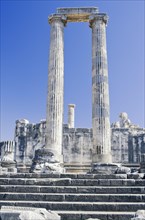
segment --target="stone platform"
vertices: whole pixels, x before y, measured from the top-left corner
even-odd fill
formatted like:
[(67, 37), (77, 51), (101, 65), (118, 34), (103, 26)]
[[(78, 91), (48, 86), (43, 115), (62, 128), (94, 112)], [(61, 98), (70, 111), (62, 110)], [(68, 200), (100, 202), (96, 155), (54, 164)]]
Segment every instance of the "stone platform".
[(116, 174), (111, 175), (93, 174), (86, 174), (88, 175), (80, 174), (43, 174), (27, 173), (23, 174), (20, 173), (16, 174), (8, 174), (0, 175), (0, 206), (16, 206), (42, 208), (46, 208), (46, 210), (51, 210), (57, 212), (61, 216), (61, 220), (85, 220), (89, 218), (97, 218), (101, 220), (129, 220), (134, 217), (135, 212), (140, 209), (145, 210), (145, 183), (144, 174)]

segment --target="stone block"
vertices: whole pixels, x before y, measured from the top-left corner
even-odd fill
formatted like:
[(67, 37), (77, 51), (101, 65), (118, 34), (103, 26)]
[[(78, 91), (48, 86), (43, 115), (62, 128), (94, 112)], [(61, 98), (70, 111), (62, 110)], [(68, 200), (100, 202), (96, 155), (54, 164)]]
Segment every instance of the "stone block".
[(122, 186), (122, 184), (123, 180), (121, 179), (122, 180), (118, 179), (114, 179), (116, 180), (110, 180), (110, 185), (113, 186)]
[(66, 178), (62, 179), (57, 179), (53, 180), (53, 185), (56, 186), (69, 186), (71, 183), (71, 178)]
[(134, 186), (136, 182), (135, 181), (134, 179), (125, 179), (127, 180), (122, 180), (122, 186)]
[(1, 178), (0, 179), (0, 185), (4, 185), (9, 183), (9, 179)]
[(28, 178), (27, 180), (26, 178), (25, 184), (28, 185), (35, 185), (37, 180), (36, 179), (32, 179)]
[(77, 177), (79, 179), (94, 179), (95, 177), (95, 175), (91, 174), (78, 174)]
[(21, 213), (10, 212), (6, 212), (0, 211), (0, 220), (20, 220), (19, 216), (20, 214)]
[[(15, 173), (10, 173), (9, 176), (9, 178), (25, 178), (26, 177), (26, 173), (21, 173), (13, 174)], [(29, 173), (29, 175), (30, 175), (30, 174)]]
[(59, 192), (60, 187), (55, 187), (51, 186), (53, 187), (49, 186), (41, 186), (40, 188), (40, 192), (43, 193), (54, 193)]
[(61, 187), (58, 191), (57, 189), (57, 192), (70, 193), (74, 193), (78, 192), (77, 189), (77, 187), (66, 187), (62, 188)]
[(145, 194), (145, 187), (132, 187), (134, 188), (129, 188), (131, 189), (131, 193)]
[[(10, 178), (8, 182), (10, 185), (25, 185), (25, 181), (27, 180), (23, 179), (16, 179)], [(34, 184), (33, 182), (32, 184)]]
[[(111, 184), (110, 180), (106, 179), (102, 179), (98, 180), (99, 184), (97, 185), (104, 186), (110, 186)], [(114, 180), (113, 179), (113, 181), (114, 181)]]
[(121, 166), (120, 168), (119, 166), (115, 172), (117, 174), (126, 174), (131, 173), (131, 169), (127, 167)]
[(107, 186), (109, 187), (96, 187), (95, 189), (95, 193), (96, 193), (100, 194), (98, 193), (103, 194), (111, 193), (109, 194), (113, 193), (117, 193), (117, 188), (115, 187), (111, 187)]
[(71, 185), (74, 186), (82, 186), (86, 185), (86, 180), (82, 179), (72, 179), (71, 181)]
[(47, 204), (47, 207), (49, 205), (50, 206), (51, 204), (51, 209), (54, 210), (68, 210), (66, 211), (71, 210), (75, 210), (75, 208), (72, 203), (68, 203), (64, 202), (65, 203), (60, 202), (62, 203), (57, 203)]
[(39, 219), (40, 220), (61, 220), (60, 216), (57, 213), (53, 211), (47, 211), (47, 210), (43, 208), (44, 209), (37, 208), (39, 209), (34, 208), (24, 207), (20, 207), (6, 206), (2, 206), (0, 213), (1, 219), (2, 220), (35, 220)]
[(135, 213), (135, 217), (133, 218), (130, 219), (132, 220), (145, 220), (145, 210), (139, 210)]
[(77, 178), (77, 174), (72, 174), (66, 173), (68, 174), (60, 174), (60, 178), (69, 178), (76, 179)]
[(141, 186), (145, 186), (145, 179), (139, 179), (135, 181), (135, 185), (138, 186), (138, 185)]
[(99, 182), (99, 180), (95, 179), (86, 179), (85, 181), (85, 185), (88, 186), (96, 186), (100, 185)]
[(89, 187), (78, 187), (77, 190), (78, 193), (95, 193), (96, 192), (96, 188), (94, 186), (93, 188)]
[(144, 173), (130, 173), (132, 174), (127, 174), (127, 178), (130, 179), (143, 179), (145, 175)]
[[(45, 195), (45, 201), (65, 201), (65, 195), (63, 194), (49, 194)], [(43, 199), (42, 201), (44, 201)]]
[(62, 178), (58, 179), (60, 178), (56, 179), (39, 179), (35, 180), (35, 184), (38, 185), (47, 186), (45, 185), (50, 186), (61, 186), (70, 185), (71, 183), (71, 179), (69, 178), (63, 178), (65, 179)]
[(78, 194), (80, 195), (66, 195), (65, 197), (66, 201), (78, 201), (82, 202), (80, 201), (85, 202), (96, 202), (109, 201), (109, 196), (107, 195), (100, 195), (102, 196), (98, 195), (89, 195), (91, 194), (82, 195)]
[(120, 194), (123, 193), (132, 193), (131, 189), (133, 188), (130, 187), (117, 187), (116, 190), (116, 192)]
[(107, 175), (103, 174), (94, 174), (94, 179), (127, 179), (127, 174), (111, 174), (109, 175), (105, 174)]
[(61, 219), (64, 220), (78, 220), (82, 219), (81, 216), (83, 216), (79, 213), (76, 213), (76, 212), (72, 214), (70, 213), (65, 213), (61, 214), (63, 213), (59, 214), (61, 215)]

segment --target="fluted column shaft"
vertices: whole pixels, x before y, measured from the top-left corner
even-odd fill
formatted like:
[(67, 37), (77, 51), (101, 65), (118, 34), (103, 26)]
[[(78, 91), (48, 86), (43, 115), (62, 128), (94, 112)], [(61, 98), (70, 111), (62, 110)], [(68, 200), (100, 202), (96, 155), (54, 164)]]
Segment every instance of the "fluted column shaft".
[(93, 162), (102, 162), (102, 163), (106, 162), (111, 162), (111, 141), (110, 134), (109, 103), (109, 99), (108, 76), (107, 58), (106, 39), (106, 28), (107, 16), (104, 14), (99, 14), (94, 16), (90, 17), (90, 26), (92, 29), (92, 118), (93, 140)]
[(64, 35), (64, 31), (65, 17), (63, 17), (59, 15), (53, 15), (49, 18), (49, 22), (51, 26), (50, 43), (49, 64), (48, 73), (49, 71), (48, 78), (48, 86), (47, 107), (46, 128), (46, 148), (53, 152), (58, 159), (61, 155), (62, 153), (62, 138), (63, 120), (63, 116), (64, 94)]

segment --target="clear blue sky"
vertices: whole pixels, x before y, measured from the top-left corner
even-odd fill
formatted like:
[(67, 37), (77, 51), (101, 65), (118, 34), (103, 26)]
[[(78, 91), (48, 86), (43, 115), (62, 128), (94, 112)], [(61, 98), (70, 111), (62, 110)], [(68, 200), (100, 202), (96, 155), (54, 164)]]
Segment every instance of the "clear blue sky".
[[(67, 0), (63, 1), (11, 1), (3, 0), (1, 3), (1, 95), (1, 119), (0, 123), (1, 129), (1, 140), (8, 140), (13, 139), (15, 123), (16, 119), (26, 118), (31, 122), (36, 123), (45, 118), (46, 112), (46, 99), (48, 71), (48, 59), (50, 27), (48, 24), (48, 15), (56, 12), (56, 8), (61, 7), (70, 7), (93, 6), (99, 7), (100, 12), (106, 12), (109, 16), (109, 22), (107, 28), (107, 39), (110, 93), (110, 111), (111, 122), (117, 121), (119, 113), (123, 111), (127, 112), (131, 121), (143, 127), (144, 123), (144, 51), (144, 1), (139, 0), (135, 1), (108, 1), (71, 1)], [(67, 123), (67, 106), (70, 102), (76, 104), (76, 127), (91, 127), (91, 110), (92, 106), (91, 99), (91, 30), (87, 23), (68, 23), (65, 29), (65, 105), (64, 122)]]

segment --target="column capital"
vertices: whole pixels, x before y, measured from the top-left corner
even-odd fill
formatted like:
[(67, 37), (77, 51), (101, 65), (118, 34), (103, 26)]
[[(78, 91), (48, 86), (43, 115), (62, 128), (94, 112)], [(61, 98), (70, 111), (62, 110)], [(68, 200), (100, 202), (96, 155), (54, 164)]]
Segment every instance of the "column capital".
[(69, 107), (71, 107), (75, 108), (77, 106), (74, 104), (68, 104)]
[(57, 14), (53, 14), (49, 16), (48, 19), (48, 23), (51, 24), (52, 22), (56, 22), (59, 21), (63, 23), (64, 25), (65, 26), (66, 26), (67, 20), (66, 16)]
[(109, 17), (108, 18), (107, 14), (103, 13), (98, 13), (100, 14), (94, 14), (90, 15), (89, 20), (90, 25), (89, 25), (92, 29), (93, 24), (97, 21), (101, 21), (105, 23), (107, 25)]

